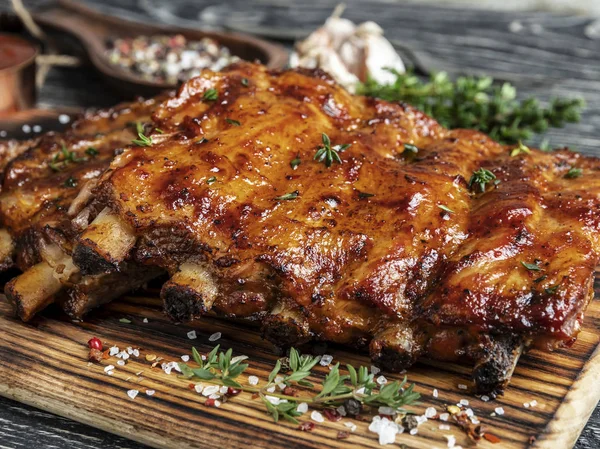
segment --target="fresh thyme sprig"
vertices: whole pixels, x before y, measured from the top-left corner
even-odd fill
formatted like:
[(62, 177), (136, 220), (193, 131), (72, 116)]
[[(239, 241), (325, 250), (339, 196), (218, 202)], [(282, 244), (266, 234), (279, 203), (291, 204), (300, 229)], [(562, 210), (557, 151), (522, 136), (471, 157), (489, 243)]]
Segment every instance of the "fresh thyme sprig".
[(475, 185), (479, 186), (481, 193), (485, 192), (486, 186), (489, 183), (497, 179), (496, 178), (495, 174), (488, 170), (483, 168), (481, 168), (473, 172), (467, 187), (471, 188)]
[(348, 400), (353, 400), (362, 405), (374, 408), (382, 406), (390, 407), (401, 413), (408, 413), (403, 407), (413, 404), (419, 399), (420, 394), (414, 391), (414, 385), (407, 386), (406, 376), (402, 381), (395, 381), (384, 386), (379, 389), (367, 367), (361, 366), (357, 369), (350, 365), (346, 365), (347, 374), (340, 374), (340, 363), (332, 367), (325, 377), (317, 394), (297, 396), (283, 392), (273, 391), (276, 385), (297, 385), (312, 389), (314, 385), (306, 380), (312, 374), (312, 370), (321, 358), (317, 356), (301, 355), (294, 347), (290, 351), (288, 363), (290, 370), (281, 376), (283, 365), (281, 359), (277, 361), (264, 386), (260, 387), (240, 384), (236, 379), (248, 368), (248, 364), (242, 363), (243, 359), (238, 357), (232, 364), (232, 350), (219, 351), (221, 346), (217, 346), (203, 359), (195, 348), (192, 349), (192, 356), (199, 368), (192, 368), (184, 363), (178, 363), (182, 376), (188, 379), (196, 378), (210, 383), (227, 386), (258, 395), (275, 422), (282, 418), (297, 424), (297, 417), (301, 415), (297, 410), (299, 402), (305, 402), (313, 406), (329, 408), (341, 405)]
[(344, 151), (352, 145), (350, 144), (344, 144), (331, 146), (331, 141), (327, 134), (322, 133), (322, 141), (323, 145), (319, 147), (313, 159), (320, 162), (324, 162), (326, 167), (330, 167), (334, 161), (341, 164), (342, 162), (339, 153)]
[(582, 99), (569, 99), (559, 98), (553, 99), (547, 107), (541, 106), (537, 99), (531, 97), (518, 102), (516, 88), (507, 82), (496, 86), (490, 77), (461, 76), (452, 81), (445, 72), (434, 73), (427, 82), (411, 73), (400, 73), (392, 71), (396, 78), (394, 83), (383, 85), (371, 80), (359, 86), (359, 93), (392, 101), (401, 101), (409, 103), (434, 118), (447, 128), (470, 128), (484, 132), (500, 142), (510, 144), (531, 138), (534, 134), (543, 133), (550, 127), (562, 127), (566, 123), (579, 121), (584, 102)]
[(62, 144), (60, 152), (54, 155), (49, 165), (53, 171), (59, 171), (65, 168), (70, 163), (77, 163), (87, 160), (84, 158), (78, 158), (76, 153), (73, 151), (69, 151), (65, 145), (66, 144)]

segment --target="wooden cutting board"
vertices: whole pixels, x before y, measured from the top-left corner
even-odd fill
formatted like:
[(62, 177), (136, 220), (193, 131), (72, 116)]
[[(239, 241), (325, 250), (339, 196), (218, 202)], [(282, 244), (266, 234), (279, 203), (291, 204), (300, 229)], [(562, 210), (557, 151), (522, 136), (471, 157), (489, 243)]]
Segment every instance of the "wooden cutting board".
[[(158, 448), (246, 449), (271, 447), (302, 448), (355, 448), (378, 447), (377, 436), (367, 430), (370, 418), (354, 422), (358, 427), (347, 439), (337, 440), (338, 431), (348, 431), (343, 423), (351, 419), (317, 424), (312, 432), (299, 431), (295, 425), (285, 422), (277, 424), (265, 413), (262, 403), (247, 393), (234, 397), (218, 408), (203, 406), (205, 398), (189, 388), (190, 381), (179, 378), (175, 372), (167, 376), (160, 368), (152, 368), (145, 355), (152, 354), (170, 361), (179, 361), (181, 355), (190, 354), (192, 345), (207, 353), (216, 343), (209, 342), (208, 337), (218, 331), (222, 333), (221, 348), (233, 348), (235, 354), (250, 356), (247, 374), (258, 376), (262, 385), (278, 357), (270, 344), (262, 340), (257, 330), (212, 318), (203, 319), (196, 324), (197, 339), (191, 340), (186, 336), (191, 327), (173, 324), (161, 312), (159, 299), (146, 292), (143, 296), (127, 296), (91, 314), (85, 322), (71, 323), (57, 310), (49, 310), (27, 325), (12, 316), (11, 307), (2, 296), (0, 303), (0, 395), (61, 415)], [(495, 444), (482, 440), (478, 448), (571, 448), (600, 397), (597, 381), (600, 377), (600, 300), (594, 300), (588, 309), (583, 330), (573, 348), (548, 354), (533, 350), (522, 357), (505, 396), (495, 401), (485, 403), (471, 393), (458, 388), (458, 384), (470, 385), (469, 368), (461, 366), (431, 362), (417, 364), (407, 374), (422, 396), (421, 404), (413, 408), (421, 415), (428, 406), (433, 406), (441, 413), (446, 407), (465, 399), (489, 432), (501, 438), (501, 443)], [(430, 420), (420, 426), (417, 435), (398, 434), (396, 441), (414, 449), (447, 448), (446, 435), (456, 435), (457, 445), (471, 446), (466, 436), (453, 424), (450, 431), (439, 430), (440, 421)], [(100, 364), (89, 364), (87, 342), (95, 335), (107, 346), (140, 348), (140, 358), (131, 357), (125, 366), (118, 366), (114, 356)], [(334, 356), (334, 362), (370, 365), (367, 355), (330, 347), (326, 352)], [(104, 373), (104, 367), (110, 364), (117, 366), (112, 377)], [(126, 395), (129, 389), (140, 390), (134, 401)], [(502, 407), (505, 412), (503, 416), (490, 416), (496, 407)], [(536, 400), (538, 406), (525, 408), (524, 404)], [(151, 397), (144, 394), (148, 388), (157, 392)], [(432, 394), (434, 387), (440, 393), (436, 399)], [(309, 414), (305, 414), (299, 421), (309, 421)], [(241, 378), (242, 383), (247, 383), (246, 372)], [(319, 367), (322, 376), (328, 368)], [(132, 323), (121, 322), (124, 317)]]

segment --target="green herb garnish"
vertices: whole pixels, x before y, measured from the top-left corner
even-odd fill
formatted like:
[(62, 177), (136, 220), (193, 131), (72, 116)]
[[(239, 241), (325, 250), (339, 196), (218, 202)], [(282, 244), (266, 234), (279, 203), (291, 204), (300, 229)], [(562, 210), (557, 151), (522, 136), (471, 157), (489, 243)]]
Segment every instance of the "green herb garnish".
[(227, 118), (226, 117), (226, 122), (234, 126), (239, 126), (242, 124), (238, 121), (233, 119)]
[(86, 154), (92, 157), (94, 157), (98, 155), (99, 153), (99, 151), (93, 147), (88, 147), (85, 151)]
[(241, 83), (244, 87), (248, 87), (249, 85), (249, 80), (246, 78), (242, 78)]
[(54, 171), (59, 171), (63, 169), (70, 163), (76, 163), (84, 161), (85, 159), (77, 157), (77, 154), (73, 151), (69, 151), (63, 142), (60, 153), (55, 154), (49, 164), (50, 168)]
[(132, 321), (126, 318), (122, 318), (118, 320), (120, 321), (119, 322), (126, 324), (130, 324)]
[(552, 295), (556, 293), (559, 287), (559, 285), (554, 285), (556, 286), (549, 287), (545, 289), (546, 294)]
[(454, 211), (446, 206), (444, 205), (438, 205), (438, 209), (439, 208), (449, 213), (454, 213)]
[(364, 192), (360, 192), (359, 190), (358, 195), (360, 199), (363, 199), (373, 197), (376, 195), (370, 193)]
[(531, 271), (543, 271), (543, 270), (537, 263), (533, 263), (533, 264), (521, 261), (521, 264), (527, 269)]
[(213, 184), (217, 180), (215, 176), (211, 176), (213, 177), (208, 178), (206, 182), (209, 185)]
[(583, 172), (581, 168), (571, 167), (564, 177), (568, 179), (574, 179), (579, 177), (582, 176), (582, 172)]
[(257, 395), (276, 423), (282, 418), (298, 425), (297, 417), (303, 414), (297, 410), (299, 402), (305, 402), (313, 407), (326, 408), (338, 407), (348, 400), (353, 400), (360, 405), (376, 410), (382, 406), (390, 407), (399, 413), (408, 413), (403, 407), (413, 404), (420, 398), (420, 394), (414, 391), (414, 384), (407, 385), (407, 379), (391, 382), (379, 388), (366, 366), (361, 366), (357, 369), (351, 365), (346, 365), (346, 373), (342, 375), (339, 363), (332, 367), (323, 380), (317, 393), (304, 390), (307, 394), (292, 396), (283, 391), (268, 391), (277, 384), (314, 388), (313, 384), (307, 381), (308, 377), (313, 375), (313, 369), (320, 359), (320, 356), (301, 355), (295, 348), (291, 348), (289, 357), (285, 363), (290, 366), (288, 371), (283, 370), (284, 363), (279, 359), (270, 373), (265, 384), (261, 387), (240, 384), (237, 379), (249, 367), (238, 358), (233, 364), (232, 349), (225, 352), (219, 351), (220, 347), (216, 346), (203, 360), (196, 349), (192, 348), (192, 358), (199, 367), (193, 368), (184, 363), (178, 363), (183, 377), (187, 379), (196, 378), (205, 382), (226, 386)]
[(419, 148), (416, 146), (412, 144), (404, 144), (404, 150), (414, 154), (416, 154), (419, 152)]
[(164, 134), (164, 131), (162, 129), (158, 128), (154, 128), (154, 131), (159, 133), (160, 134)]
[(518, 146), (511, 151), (510, 155), (513, 157), (517, 156), (521, 154), (530, 154), (531, 150), (525, 145), (520, 141), (519, 140), (518, 145)]
[(132, 143), (139, 146), (151, 146), (153, 142), (151, 136), (145, 136), (142, 132), (138, 133), (138, 139), (133, 139)]
[(295, 199), (299, 196), (299, 192), (298, 191), (294, 191), (294, 192), (289, 193), (275, 198), (275, 200), (291, 200)]
[(496, 86), (490, 77), (461, 76), (452, 81), (445, 72), (433, 73), (428, 81), (423, 81), (412, 73), (400, 73), (392, 71), (396, 79), (393, 84), (380, 84), (371, 80), (359, 86), (359, 93), (395, 102), (402, 101), (410, 104), (436, 119), (439, 123), (448, 128), (469, 128), (478, 130), (503, 143), (512, 144), (531, 138), (535, 134), (542, 133), (551, 127), (562, 127), (566, 123), (579, 121), (584, 102), (580, 99), (571, 99), (557, 98), (551, 101), (549, 106), (544, 107), (534, 98), (528, 98), (518, 102), (516, 88), (507, 82)]
[(70, 177), (64, 182), (64, 186), (69, 188), (73, 188), (77, 186), (78, 183), (77, 182), (76, 178), (72, 177)]
[(301, 159), (299, 158), (299, 154), (297, 154), (296, 158), (291, 161), (290, 164), (291, 167), (294, 171), (301, 163)]
[(483, 168), (474, 171), (469, 181), (468, 186), (470, 189), (474, 185), (478, 185), (481, 192), (485, 192), (486, 185), (496, 179), (496, 176), (490, 171)]
[(211, 88), (207, 90), (206, 90), (203, 95), (203, 100), (206, 101), (216, 101), (218, 98), (218, 92), (215, 88)]
[(352, 145), (350, 144), (335, 145), (332, 148), (330, 139), (326, 133), (322, 133), (322, 141), (323, 145), (319, 147), (313, 159), (325, 163), (326, 167), (330, 167), (334, 161), (341, 164), (342, 162), (339, 153), (344, 151)]

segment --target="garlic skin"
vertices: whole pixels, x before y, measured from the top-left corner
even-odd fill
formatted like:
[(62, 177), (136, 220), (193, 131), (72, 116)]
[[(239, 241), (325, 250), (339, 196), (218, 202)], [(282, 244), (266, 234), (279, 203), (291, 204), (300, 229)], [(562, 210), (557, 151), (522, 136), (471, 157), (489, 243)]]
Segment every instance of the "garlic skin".
[(295, 49), (290, 58), (290, 67), (319, 68), (329, 73), (334, 79), (351, 93), (355, 92), (357, 84), (371, 78), (380, 83), (392, 83), (395, 77), (385, 69), (390, 67), (401, 73), (405, 72), (405, 67), (401, 59), (389, 41), (384, 37), (382, 27), (371, 21), (365, 22), (357, 26), (350, 20), (337, 17), (329, 17), (321, 28), (317, 29), (304, 40), (296, 43)]

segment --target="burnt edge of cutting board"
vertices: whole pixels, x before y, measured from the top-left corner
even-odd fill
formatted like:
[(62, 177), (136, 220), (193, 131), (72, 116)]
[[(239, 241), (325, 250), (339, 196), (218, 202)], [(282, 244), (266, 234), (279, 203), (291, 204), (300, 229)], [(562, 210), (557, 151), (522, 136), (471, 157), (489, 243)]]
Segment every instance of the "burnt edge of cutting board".
[[(367, 430), (369, 422), (352, 421), (359, 427), (347, 440), (336, 440), (337, 431), (348, 431), (343, 422), (318, 424), (312, 432), (302, 432), (290, 423), (275, 424), (265, 412), (262, 404), (245, 393), (232, 399), (218, 408), (204, 407), (204, 397), (189, 389), (189, 381), (150, 367), (144, 356), (149, 353), (164, 357), (166, 361), (177, 361), (182, 354), (190, 354), (192, 344), (205, 353), (217, 343), (210, 343), (207, 337), (219, 330), (224, 335), (218, 342), (225, 348), (232, 347), (235, 355), (244, 354), (250, 357), (247, 375), (257, 375), (263, 383), (278, 357), (270, 344), (262, 340), (258, 332), (242, 325), (213, 318), (205, 318), (196, 323), (197, 340), (187, 339), (187, 333), (192, 327), (172, 324), (161, 312), (159, 298), (145, 296), (128, 296), (91, 314), (85, 322), (72, 323), (56, 309), (50, 309), (27, 325), (12, 317), (12, 309), (3, 297), (0, 301), (0, 394), (41, 409), (159, 448), (239, 448), (286, 447), (291, 449), (310, 448), (355, 448), (378, 447), (375, 435)], [(505, 396), (499, 400), (485, 403), (466, 391), (458, 390), (457, 384), (470, 384), (468, 367), (433, 362), (419, 363), (408, 371), (409, 382), (415, 382), (423, 397), (416, 411), (422, 414), (427, 406), (433, 406), (440, 412), (465, 397), (489, 432), (501, 438), (503, 443), (494, 445), (482, 439), (477, 448), (567, 448), (573, 445), (600, 397), (600, 389), (595, 387), (600, 374), (599, 328), (600, 324), (600, 300), (591, 302), (579, 341), (570, 349), (548, 354), (534, 350), (523, 356)], [(116, 357), (105, 361), (102, 366), (87, 363), (87, 340), (95, 335), (108, 345), (141, 347), (141, 356), (122, 367), (116, 365)], [(454, 424), (451, 431), (439, 431), (440, 421), (431, 420), (420, 426), (418, 436), (399, 435), (396, 440), (414, 449), (446, 446), (444, 435), (452, 433), (463, 447), (469, 447), (465, 435)], [(331, 346), (326, 352), (334, 356), (334, 362), (371, 365), (366, 355)], [(114, 375), (108, 376), (103, 369), (108, 363), (117, 366)], [(504, 416), (490, 417), (490, 413), (502, 405), (505, 411)], [(141, 391), (135, 400), (129, 399), (126, 393), (130, 388)], [(523, 403), (538, 400), (538, 407), (524, 408)], [(156, 395), (147, 398), (145, 389), (156, 389)], [(433, 387), (439, 390), (439, 398), (432, 398)], [(396, 379), (402, 376), (384, 374), (390, 379)], [(119, 322), (125, 317), (132, 321), (128, 324)], [(305, 414), (300, 421), (309, 421), (309, 414)], [(143, 379), (140, 383), (136, 374), (141, 371)], [(319, 367), (321, 377), (328, 370)], [(245, 384), (246, 372), (241, 379)]]

